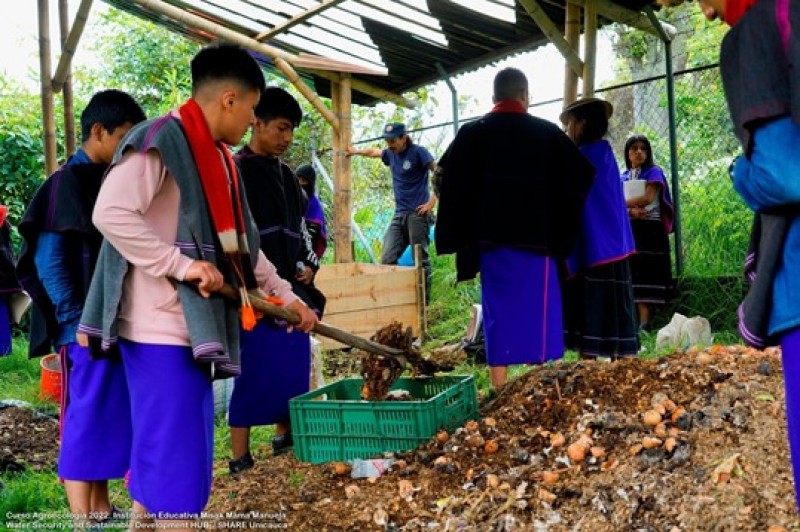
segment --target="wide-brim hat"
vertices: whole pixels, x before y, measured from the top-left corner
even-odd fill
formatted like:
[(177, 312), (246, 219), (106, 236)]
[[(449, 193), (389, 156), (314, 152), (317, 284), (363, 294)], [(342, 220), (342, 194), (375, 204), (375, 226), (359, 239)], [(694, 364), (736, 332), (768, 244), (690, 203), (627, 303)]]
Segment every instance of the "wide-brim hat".
[(566, 120), (569, 114), (577, 109), (589, 106), (602, 106), (604, 109), (606, 118), (610, 119), (613, 114), (613, 106), (607, 101), (600, 98), (592, 97), (587, 97), (585, 98), (581, 98), (570, 104), (565, 108), (559, 116), (559, 119), (562, 124), (566, 124)]

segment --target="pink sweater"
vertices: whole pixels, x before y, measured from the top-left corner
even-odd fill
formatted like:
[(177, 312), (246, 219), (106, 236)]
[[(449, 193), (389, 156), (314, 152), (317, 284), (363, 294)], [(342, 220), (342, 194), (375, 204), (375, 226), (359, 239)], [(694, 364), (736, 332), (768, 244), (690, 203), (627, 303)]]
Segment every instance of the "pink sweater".
[[(178, 345), (190, 345), (188, 331), (174, 282), (182, 280), (193, 260), (182, 254), (175, 245), (180, 205), (180, 191), (175, 181), (167, 171), (157, 152), (151, 150), (146, 154), (130, 152), (108, 174), (101, 188), (93, 214), (93, 223), (103, 235), (131, 265), (124, 282), (119, 319), (120, 337), (140, 343)], [(282, 298), (287, 306), (297, 299), (288, 282), (279, 277), (273, 264), (260, 251), (255, 273), (260, 287), (264, 292)]]

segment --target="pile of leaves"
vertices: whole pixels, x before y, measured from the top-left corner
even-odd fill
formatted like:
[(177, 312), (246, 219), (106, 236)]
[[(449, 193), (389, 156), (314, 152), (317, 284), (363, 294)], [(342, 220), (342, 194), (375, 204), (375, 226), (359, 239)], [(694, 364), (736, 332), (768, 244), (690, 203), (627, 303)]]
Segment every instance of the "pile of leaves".
[(58, 421), (27, 408), (8, 407), (0, 409), (0, 473), (21, 471), (27, 466), (36, 471), (50, 468), (57, 461), (59, 445), (58, 438)]
[(449, 434), (442, 431), (418, 449), (395, 456), (395, 464), (378, 479), (351, 479), (348, 463), (309, 465), (286, 455), (278, 457), (259, 456), (255, 468), (238, 476), (218, 475), (208, 513), (246, 521), (282, 522), (294, 530), (429, 530), (571, 530), (696, 530), (703, 529), (780, 530), (799, 527), (785, 430), (784, 397), (779, 351), (757, 351), (739, 346), (716, 346), (706, 351), (694, 350), (651, 361), (583, 362), (537, 368), (510, 383), (499, 395), (481, 407), (481, 416)]

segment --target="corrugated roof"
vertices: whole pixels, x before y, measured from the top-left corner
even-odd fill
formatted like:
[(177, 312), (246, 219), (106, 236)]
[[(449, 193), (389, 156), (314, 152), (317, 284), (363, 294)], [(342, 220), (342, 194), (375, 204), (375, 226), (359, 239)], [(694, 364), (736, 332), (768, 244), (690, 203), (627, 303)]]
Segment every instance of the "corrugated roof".
[[(523, 8), (512, 0), (343, 0), (162, 0), (166, 3), (215, 22), (249, 37), (256, 37), (283, 25), (312, 8), (318, 9), (311, 16), (262, 42), (291, 54), (313, 54), (375, 70), (386, 70), (387, 76), (353, 73), (353, 77), (394, 93), (401, 93), (416, 89), (440, 78), (436, 64), (452, 75), (484, 66), (516, 52), (532, 50), (549, 41)], [(103, 0), (108, 4), (168, 28), (200, 42), (213, 41), (213, 36), (184, 22), (169, 18), (130, 0)], [(540, 0), (540, 4), (557, 26), (563, 30), (565, 2), (560, 0)], [(608, 0), (611, 4), (637, 11), (650, 4), (650, 0)], [(308, 75), (320, 96), (330, 96), (330, 82), (312, 73)], [(353, 103), (374, 103), (373, 97), (354, 90)], [(610, 20), (600, 17), (599, 24), (606, 24)]]

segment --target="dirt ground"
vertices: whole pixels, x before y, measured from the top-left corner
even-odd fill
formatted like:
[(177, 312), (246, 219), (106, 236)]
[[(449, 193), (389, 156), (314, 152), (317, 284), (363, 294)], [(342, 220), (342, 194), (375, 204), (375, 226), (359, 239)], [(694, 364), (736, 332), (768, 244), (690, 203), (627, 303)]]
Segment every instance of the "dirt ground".
[[(296, 461), (291, 454), (272, 458), (264, 451), (253, 469), (235, 477), (218, 473), (208, 511), (211, 516), (230, 515), (217, 521), (220, 529), (237, 520), (256, 526), (286, 525), (289, 530), (664, 530), (800, 530), (800, 518), (794, 508), (794, 496), (785, 430), (784, 395), (779, 352), (773, 349), (761, 352), (739, 346), (717, 346), (705, 351), (694, 350), (654, 361), (582, 362), (535, 370), (510, 383), (495, 399), (481, 405), (481, 419), (398, 456), (399, 462), (376, 480), (352, 479), (344, 465), (312, 465)], [(348, 355), (337, 368), (348, 365)]]
[(0, 409), (0, 473), (22, 471), (26, 463), (31, 469), (38, 471), (44, 468), (50, 468), (56, 463), (58, 454), (58, 421), (50, 417), (41, 415), (29, 409), (13, 407)]
[[(398, 463), (376, 480), (352, 479), (344, 464), (312, 465), (296, 461), (291, 454), (273, 458), (263, 449), (258, 452), (256, 468), (234, 477), (228, 474), (225, 460), (217, 460), (208, 524), (215, 523), (219, 529), (243, 526), (250, 529), (284, 527), (290, 530), (532, 530), (649, 531), (706, 530), (800, 530), (800, 518), (794, 508), (794, 496), (785, 430), (784, 395), (779, 352), (761, 352), (737, 346), (716, 346), (703, 352), (691, 351), (652, 361), (583, 362), (536, 369), (510, 383), (500, 395), (481, 405), (480, 419), (448, 434), (441, 434), (416, 450), (398, 455)], [(58, 422), (25, 409), (0, 409), (0, 466), (10, 471), (27, 462), (34, 470), (56, 463)], [(329, 360), (329, 374), (359, 369), (353, 353)]]

